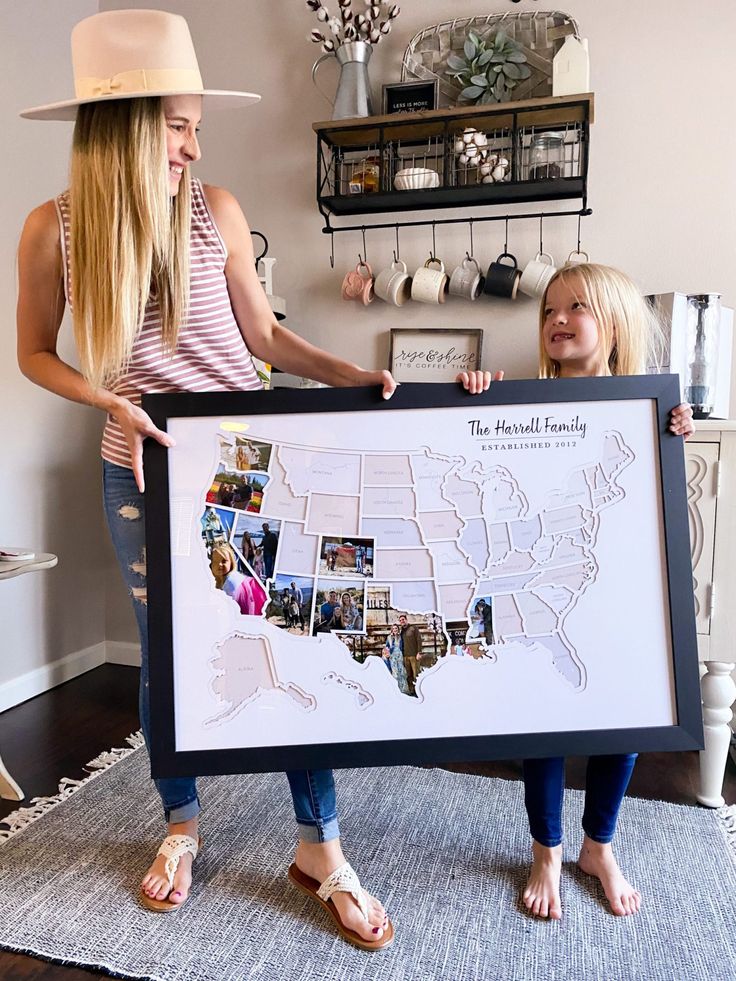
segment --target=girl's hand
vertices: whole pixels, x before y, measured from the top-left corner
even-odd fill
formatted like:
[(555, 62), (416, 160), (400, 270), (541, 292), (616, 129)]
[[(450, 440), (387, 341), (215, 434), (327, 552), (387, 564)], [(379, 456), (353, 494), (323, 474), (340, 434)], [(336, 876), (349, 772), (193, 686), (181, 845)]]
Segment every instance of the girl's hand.
[(145, 489), (143, 470), (143, 442), (145, 438), (152, 437), (164, 446), (171, 449), (176, 443), (170, 435), (156, 427), (147, 413), (127, 399), (122, 398), (120, 404), (111, 413), (119, 423), (127, 442), (131, 455), (133, 473), (139, 490), (142, 494)]
[(695, 431), (695, 427), (692, 416), (692, 408), (689, 403), (682, 403), (671, 411), (669, 428), (672, 433), (676, 435), (682, 435), (686, 441)]
[(458, 374), (455, 381), (463, 386), (463, 388), (471, 394), (477, 394), (488, 390), (492, 381), (501, 381), (504, 376), (504, 371), (496, 371), (494, 375), (489, 371), (476, 370), (469, 372), (465, 371)]

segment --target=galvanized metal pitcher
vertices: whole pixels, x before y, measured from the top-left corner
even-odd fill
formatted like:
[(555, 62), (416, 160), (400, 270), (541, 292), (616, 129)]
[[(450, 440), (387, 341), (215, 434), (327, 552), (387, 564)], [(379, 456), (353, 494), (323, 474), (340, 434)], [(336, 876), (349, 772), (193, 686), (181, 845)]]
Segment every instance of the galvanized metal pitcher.
[[(364, 41), (344, 42), (335, 52), (321, 56), (312, 66), (312, 80), (320, 92), (333, 106), (332, 120), (369, 116), (373, 115), (370, 85), (367, 66), (372, 53), (372, 45)], [(334, 100), (330, 99), (317, 83), (316, 78), (318, 68), (324, 61), (335, 57), (340, 65), (340, 74)]]

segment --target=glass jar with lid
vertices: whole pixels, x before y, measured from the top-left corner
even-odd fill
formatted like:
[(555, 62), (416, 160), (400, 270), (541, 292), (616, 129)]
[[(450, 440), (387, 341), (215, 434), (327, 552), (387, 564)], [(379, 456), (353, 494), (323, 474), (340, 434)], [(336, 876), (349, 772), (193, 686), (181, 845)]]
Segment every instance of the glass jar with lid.
[(361, 194), (374, 193), (378, 192), (380, 183), (380, 164), (378, 155), (370, 155), (360, 162), (350, 177), (349, 184), (349, 190), (351, 194)]
[(543, 132), (532, 135), (529, 151), (528, 180), (544, 180), (560, 178), (564, 176), (564, 134), (556, 132)]

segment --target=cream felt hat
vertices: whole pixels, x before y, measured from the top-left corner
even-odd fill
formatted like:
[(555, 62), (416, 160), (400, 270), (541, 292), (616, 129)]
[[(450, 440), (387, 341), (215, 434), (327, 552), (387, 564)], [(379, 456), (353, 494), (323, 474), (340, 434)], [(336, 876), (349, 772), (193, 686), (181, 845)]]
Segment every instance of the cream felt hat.
[(171, 95), (202, 95), (207, 108), (224, 108), (249, 105), (260, 100), (260, 96), (254, 93), (204, 89), (187, 21), (181, 16), (158, 10), (115, 10), (96, 14), (81, 21), (72, 29), (71, 42), (76, 98), (24, 110), (19, 114), (25, 118), (48, 120), (75, 120), (77, 106), (101, 101)]

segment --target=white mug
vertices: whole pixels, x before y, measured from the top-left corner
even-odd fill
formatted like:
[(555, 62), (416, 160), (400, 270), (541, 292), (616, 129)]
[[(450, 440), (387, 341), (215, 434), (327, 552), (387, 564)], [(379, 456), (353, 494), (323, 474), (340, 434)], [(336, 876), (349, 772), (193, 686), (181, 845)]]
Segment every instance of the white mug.
[(445, 265), (439, 258), (430, 257), (423, 266), (417, 269), (412, 280), (411, 291), (411, 298), (416, 301), (433, 304), (444, 303), (448, 286), (448, 278), (445, 272)]
[(450, 278), (449, 285), (449, 293), (472, 301), (478, 297), (482, 284), (482, 278), (479, 264), (472, 256), (466, 255), (461, 264), (455, 268)]
[(542, 297), (550, 281), (557, 271), (553, 258), (549, 253), (539, 252), (534, 259), (529, 261), (522, 273), (518, 288), (529, 297)]
[(376, 278), (374, 288), (376, 296), (392, 305), (401, 306), (410, 298), (412, 280), (408, 273), (406, 264), (400, 260), (395, 260), (391, 265), (380, 272)]

